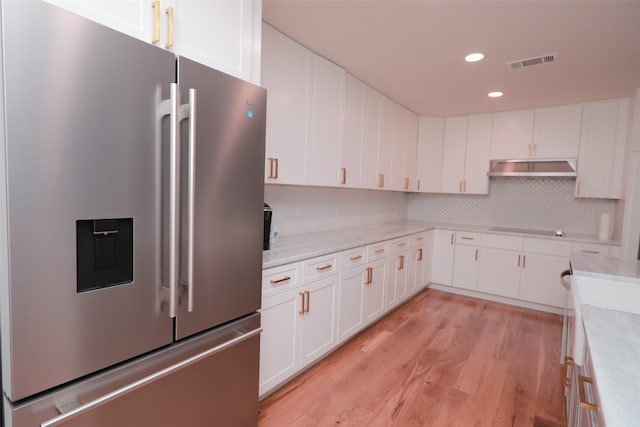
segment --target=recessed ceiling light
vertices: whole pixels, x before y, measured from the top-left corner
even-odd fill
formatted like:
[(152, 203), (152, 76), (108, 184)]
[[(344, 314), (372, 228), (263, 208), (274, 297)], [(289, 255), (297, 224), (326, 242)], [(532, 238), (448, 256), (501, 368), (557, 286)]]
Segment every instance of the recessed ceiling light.
[(471, 53), (465, 57), (465, 61), (470, 62), (476, 62), (481, 60), (484, 58), (484, 54), (480, 53)]
[(488, 93), (488, 96), (492, 98), (497, 98), (503, 96), (503, 92), (498, 91), (495, 91)]

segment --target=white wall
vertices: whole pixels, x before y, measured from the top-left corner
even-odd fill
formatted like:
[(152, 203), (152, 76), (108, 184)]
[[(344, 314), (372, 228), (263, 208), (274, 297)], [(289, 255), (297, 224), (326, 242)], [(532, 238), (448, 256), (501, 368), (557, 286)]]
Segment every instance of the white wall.
[(405, 220), (407, 215), (407, 195), (401, 192), (313, 187), (307, 187), (276, 185), (265, 185), (265, 203), (269, 204), (274, 212), (272, 225), (279, 229), (280, 236), (284, 236), (363, 225)]
[(575, 180), (509, 179), (492, 179), (490, 183), (490, 196), (471, 196), (424, 194), (413, 194), (409, 195), (408, 218), (410, 219), (493, 226), (503, 226), (543, 230), (555, 230), (559, 228), (566, 232), (598, 235), (600, 214), (609, 213), (614, 218), (618, 201), (601, 199), (579, 199), (574, 197)]

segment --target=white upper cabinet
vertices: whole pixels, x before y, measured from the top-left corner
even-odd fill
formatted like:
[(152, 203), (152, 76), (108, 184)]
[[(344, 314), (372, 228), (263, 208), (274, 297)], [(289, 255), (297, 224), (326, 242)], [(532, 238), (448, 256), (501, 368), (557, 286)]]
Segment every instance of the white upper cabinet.
[(543, 108), (539, 108), (535, 110), (535, 122), (533, 134), (533, 154), (538, 158), (576, 158), (578, 155), (578, 148), (580, 140), (580, 135), (582, 108), (582, 104), (572, 104), (553, 107)]
[(417, 115), (397, 104), (394, 104), (393, 141), (394, 146), (393, 153), (392, 178), (392, 188), (398, 190), (416, 190), (416, 175), (417, 130)]
[(394, 102), (383, 96), (381, 111), (380, 136), (377, 153), (377, 188), (393, 188), (393, 177), (391, 173), (392, 168), (394, 145), (393, 137), (394, 111)]
[(429, 117), (423, 116), (419, 118), (418, 144), (417, 163), (417, 190), (421, 192), (440, 192), (442, 184), (443, 156), (444, 142), (445, 122), (445, 118)]
[(252, 0), (218, 1), (178, 0), (97, 0), (93, 1), (71, 0), (44, 0), (57, 6), (139, 39), (173, 51), (188, 58), (224, 72), (260, 85), (260, 43), (262, 9), (261, 2)]
[(267, 103), (266, 149), (265, 183), (308, 184), (308, 170), (307, 166), (309, 139), (308, 130), (308, 120), (311, 107), (312, 53), (266, 24), (263, 26), (262, 45), (262, 85), (268, 90)]
[(380, 144), (381, 132), (383, 96), (372, 88), (365, 86), (364, 92), (363, 115), (363, 148), (361, 160), (362, 168), (362, 186), (366, 188), (377, 188), (378, 182), (378, 148)]
[(578, 159), (576, 187), (576, 197), (606, 198), (620, 198), (622, 190), (624, 155), (626, 141), (629, 99), (619, 99), (607, 101), (583, 104), (582, 127)]
[(532, 155), (534, 115), (534, 110), (522, 110), (501, 112), (493, 114), (493, 126), (491, 142), (491, 159), (513, 159), (531, 157)]
[(341, 182), (344, 186), (351, 187), (359, 187), (363, 186), (362, 167), (361, 159), (364, 151), (364, 104), (365, 90), (366, 86), (362, 82), (348, 74), (346, 81), (345, 110), (344, 134), (343, 138), (341, 158)]
[(490, 142), (492, 125), (492, 114), (488, 114), (457, 117), (450, 117), (445, 120), (445, 125), (441, 192), (450, 193), (488, 194), (488, 180), (487, 173), (489, 169)]
[(340, 159), (343, 137), (346, 75), (346, 71), (323, 58), (313, 54), (313, 68), (310, 123), (310, 145), (308, 162), (310, 184), (317, 185), (336, 186), (347, 180), (340, 170)]

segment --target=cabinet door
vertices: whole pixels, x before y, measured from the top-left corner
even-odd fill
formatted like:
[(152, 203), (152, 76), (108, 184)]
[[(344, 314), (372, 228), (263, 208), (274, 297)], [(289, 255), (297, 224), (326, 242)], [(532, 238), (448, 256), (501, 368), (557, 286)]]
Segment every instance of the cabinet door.
[(361, 160), (363, 155), (364, 143), (364, 103), (365, 85), (357, 79), (347, 74), (346, 83), (344, 134), (342, 143), (341, 156), (341, 168), (345, 170), (342, 172), (343, 184), (348, 187), (358, 187), (362, 186), (362, 167)]
[(342, 273), (340, 277), (339, 294), (338, 329), (338, 338), (340, 343), (349, 338), (362, 328), (364, 324), (363, 314), (364, 310), (364, 285), (366, 277), (366, 273), (365, 268), (359, 268)]
[(403, 252), (392, 256), (389, 260), (389, 283), (387, 287), (386, 298), (386, 309), (388, 310), (396, 305), (406, 297), (407, 269), (406, 267), (407, 263), (407, 252)]
[(435, 230), (430, 230), (426, 233), (425, 244), (425, 251), (423, 255), (425, 259), (425, 273), (424, 271), (425, 280), (421, 287), (425, 287), (433, 281), (433, 268), (434, 246), (434, 242)]
[(417, 153), (418, 135), (418, 116), (408, 110), (405, 124), (407, 127), (406, 133), (407, 137), (404, 160), (404, 175), (403, 179), (406, 179), (407, 188), (404, 189), (415, 191), (419, 190), (417, 179), (417, 163), (416, 159)]
[(435, 230), (434, 237), (434, 244), (432, 268), (432, 282), (443, 285), (451, 285), (452, 281), (454, 256), (454, 246), (455, 232), (443, 230)]
[(489, 114), (469, 116), (467, 126), (467, 137), (465, 159), (465, 168), (463, 189), (465, 193), (476, 194), (489, 194), (489, 179), (487, 175), (490, 164), (490, 155), (492, 124), (493, 115)]
[(443, 157), (442, 174), (442, 192), (449, 193), (459, 193), (463, 191), (463, 185), (467, 132), (467, 116), (461, 117), (450, 117), (445, 119), (445, 127)]
[(491, 294), (515, 298), (519, 297), (520, 278), (522, 259), (521, 253), (507, 250), (490, 248), (483, 248), (478, 273), (478, 290)]
[(411, 273), (408, 280), (407, 291), (409, 295), (413, 294), (423, 287), (425, 284), (425, 267), (427, 256), (426, 248), (424, 243), (420, 243), (417, 247), (413, 249), (409, 257), (408, 265), (411, 270)]
[(535, 110), (535, 121), (533, 137), (533, 151), (536, 158), (576, 158), (578, 154), (578, 150), (581, 124), (582, 104), (574, 104), (543, 108), (539, 108)]
[[(186, 0), (175, 0), (175, 9), (174, 51), (186, 57), (239, 78), (260, 84), (260, 46), (261, 4), (252, 0), (216, 1)], [(161, 0), (164, 15), (166, 1)], [(142, 2), (149, 8), (148, 3)]]
[(477, 290), (478, 276), (478, 269), (480, 254), (479, 255), (480, 250), (477, 246), (455, 245), (455, 252), (452, 284), (456, 287), (473, 290)]
[(381, 136), (381, 128), (382, 106), (383, 98), (381, 94), (369, 87), (365, 85), (364, 102), (363, 139), (364, 144), (362, 154), (362, 185), (366, 188), (378, 188), (378, 148), (380, 144)]
[(266, 151), (265, 183), (304, 184), (308, 182), (307, 156), (308, 152), (308, 128), (307, 123), (310, 107), (310, 89), (312, 53), (266, 24), (263, 26), (262, 67), (262, 84), (268, 91), (267, 102)]
[(533, 136), (534, 110), (529, 109), (496, 113), (493, 116), (493, 125), (491, 145), (491, 159), (513, 159), (530, 157), (532, 153), (531, 149)]
[(559, 278), (562, 271), (566, 269), (569, 264), (569, 259), (565, 257), (528, 253), (523, 253), (520, 296), (523, 300), (545, 304), (556, 307), (563, 308), (566, 303), (566, 289), (559, 282)]
[[(154, 27), (154, 10), (150, 6), (151, 2), (139, 0), (123, 1), (105, 1), (67, 0), (43, 0), (49, 3), (131, 36), (147, 42), (152, 42)], [(162, 2), (158, 4), (161, 29), (167, 29), (166, 16), (164, 9), (166, 5), (174, 6), (174, 1)]]
[(393, 178), (391, 173), (392, 169), (393, 151), (394, 150), (393, 137), (394, 109), (394, 102), (383, 96), (381, 109), (380, 138), (378, 146), (377, 169), (377, 179), (376, 184), (378, 188), (393, 188)]
[(609, 198), (621, 198), (622, 177), (628, 110), (628, 99), (590, 103), (584, 104), (583, 108), (582, 127), (577, 169), (576, 197)]
[(336, 298), (338, 286), (338, 275), (333, 276), (313, 283), (304, 287), (303, 293), (305, 300), (305, 313), (300, 316), (300, 369), (306, 366), (328, 352), (337, 344), (336, 311)]
[(418, 142), (417, 169), (417, 189), (421, 192), (441, 192), (444, 140), (444, 118), (424, 117), (419, 117)]
[(368, 324), (383, 314), (385, 310), (385, 298), (386, 280), (387, 276), (386, 271), (386, 260), (382, 260), (369, 264), (368, 266), (371, 270), (370, 276), (371, 278), (371, 283), (364, 282), (364, 315), (363, 315), (365, 324)]
[(263, 330), (260, 340), (260, 371), (259, 394), (263, 395), (294, 374), (298, 368), (297, 357), (298, 340), (298, 312), (303, 308), (298, 292), (294, 290), (263, 299), (261, 313), (261, 323)]
[(313, 55), (313, 69), (310, 124), (309, 171), (310, 183), (315, 185), (338, 186), (341, 180), (340, 171), (340, 151), (343, 135), (343, 122), (345, 94), (346, 71), (334, 64), (316, 55)]

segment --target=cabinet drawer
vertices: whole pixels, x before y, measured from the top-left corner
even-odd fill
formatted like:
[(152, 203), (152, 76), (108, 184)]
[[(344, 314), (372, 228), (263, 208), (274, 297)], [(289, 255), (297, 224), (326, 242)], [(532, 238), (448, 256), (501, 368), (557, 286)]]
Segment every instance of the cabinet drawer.
[(517, 237), (498, 235), (489, 235), (487, 234), (482, 237), (482, 247), (501, 249), (519, 251), (521, 251), (523, 247), (523, 237)]
[(410, 236), (410, 246), (413, 248), (419, 247), (424, 245), (427, 239), (427, 233), (426, 232), (422, 233), (421, 233)]
[(584, 243), (572, 243), (572, 252), (575, 253), (590, 254), (594, 255), (609, 256), (609, 246), (605, 245)]
[(482, 234), (477, 233), (461, 232), (457, 232), (455, 238), (456, 244), (469, 245), (480, 245), (483, 237)]
[(569, 242), (556, 241), (543, 239), (525, 238), (524, 241), (524, 251), (549, 255), (568, 256), (571, 254), (571, 243)]
[(318, 279), (335, 274), (338, 270), (338, 253), (316, 258), (305, 261), (303, 265), (304, 283), (306, 284)]
[(409, 237), (403, 237), (405, 238), (401, 238), (393, 240), (389, 242), (389, 253), (391, 254), (395, 253), (409, 249), (410, 240)]
[(364, 265), (366, 261), (366, 247), (359, 247), (361, 248), (352, 249), (341, 253), (341, 271), (345, 271), (358, 266)]
[(262, 281), (262, 293), (263, 297), (281, 292), (290, 289), (299, 285), (302, 283), (302, 277), (301, 273), (302, 269), (302, 263), (294, 263), (263, 270)]
[(374, 244), (367, 246), (367, 261), (369, 262), (386, 257), (389, 251), (387, 246), (387, 242), (382, 242)]

